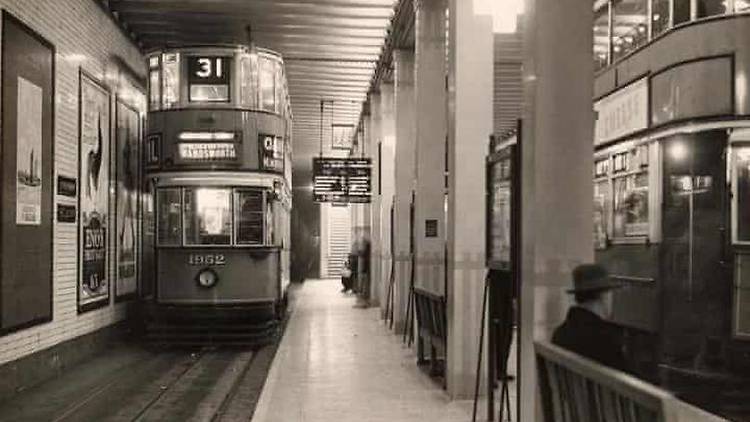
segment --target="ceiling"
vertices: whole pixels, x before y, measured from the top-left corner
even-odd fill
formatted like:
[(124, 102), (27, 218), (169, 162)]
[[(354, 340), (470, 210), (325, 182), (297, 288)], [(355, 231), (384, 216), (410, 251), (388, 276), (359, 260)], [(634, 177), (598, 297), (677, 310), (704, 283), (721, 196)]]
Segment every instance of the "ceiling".
[(390, 48), (391, 41), (385, 42), (398, 0), (99, 0), (110, 11), (143, 51), (164, 46), (203, 43), (247, 43), (249, 25), (255, 45), (277, 51), (284, 57), (294, 120), (294, 144), (295, 168), (310, 168), (312, 156), (319, 154), (321, 134), (321, 101), (324, 100), (323, 125), (323, 144), (326, 151), (331, 143), (331, 124), (350, 124), (356, 126), (367, 94), (373, 81), (382, 75), (375, 73), (376, 68), (390, 68), (389, 63), (378, 66), (383, 48)]

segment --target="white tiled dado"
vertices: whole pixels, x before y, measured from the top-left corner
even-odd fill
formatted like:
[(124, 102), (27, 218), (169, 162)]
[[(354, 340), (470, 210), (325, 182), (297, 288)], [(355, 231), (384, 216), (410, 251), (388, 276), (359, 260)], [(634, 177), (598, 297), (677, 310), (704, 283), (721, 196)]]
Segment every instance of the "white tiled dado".
[(471, 421), (471, 401), (450, 401), (441, 387), (417, 368), (415, 351), (402, 345), (400, 336), (393, 335), (379, 318), (380, 311), (376, 308), (356, 309), (354, 296), (341, 294), (339, 280), (307, 280), (297, 294), (293, 312), (253, 417), (252, 422), (370, 422), (383, 421), (394, 422), (417, 421), (444, 422)]

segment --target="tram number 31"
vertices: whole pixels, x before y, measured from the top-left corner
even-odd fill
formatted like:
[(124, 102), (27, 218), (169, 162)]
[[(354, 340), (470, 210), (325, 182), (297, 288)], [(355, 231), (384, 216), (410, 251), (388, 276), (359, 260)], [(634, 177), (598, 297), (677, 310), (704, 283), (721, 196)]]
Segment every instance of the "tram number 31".
[(200, 78), (209, 78), (213, 77), (218, 78), (223, 78), (223, 62), (222, 58), (198, 58), (198, 65), (199, 69), (195, 73), (196, 76)]
[(190, 254), (188, 260), (189, 265), (201, 266), (206, 265), (226, 265), (226, 259), (224, 255), (220, 254)]

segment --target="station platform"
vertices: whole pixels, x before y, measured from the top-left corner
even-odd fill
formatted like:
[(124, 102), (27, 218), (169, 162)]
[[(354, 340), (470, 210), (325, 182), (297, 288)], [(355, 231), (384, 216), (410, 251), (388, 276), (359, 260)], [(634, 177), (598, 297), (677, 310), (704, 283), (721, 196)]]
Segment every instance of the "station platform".
[(393, 334), (381, 321), (379, 308), (360, 309), (354, 308), (355, 296), (340, 293), (341, 283), (337, 280), (307, 280), (296, 293), (291, 316), (255, 411), (253, 422), (381, 421), (396, 422), (419, 421), (444, 422), (471, 421), (472, 401), (451, 401), (440, 385), (422, 372), (416, 364), (416, 351), (402, 345), (400, 337)]

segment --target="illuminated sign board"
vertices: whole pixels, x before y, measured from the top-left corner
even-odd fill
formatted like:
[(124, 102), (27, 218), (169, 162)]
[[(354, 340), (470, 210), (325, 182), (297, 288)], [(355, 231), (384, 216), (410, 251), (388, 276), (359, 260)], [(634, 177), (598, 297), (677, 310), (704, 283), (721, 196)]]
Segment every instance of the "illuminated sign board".
[(187, 58), (189, 90), (190, 101), (209, 102), (229, 102), (229, 86), (231, 63), (231, 59), (227, 57), (213, 56), (191, 56)]
[(350, 203), (369, 203), (371, 196), (371, 158), (324, 158), (313, 158), (313, 179), (314, 201), (319, 202)]
[(237, 159), (236, 147), (234, 143), (178, 143), (179, 151), (179, 157), (184, 160), (201, 161), (212, 161), (233, 160)]
[(597, 117), (595, 123), (595, 145), (599, 145), (647, 128), (648, 124), (648, 101), (649, 91), (648, 78), (645, 77), (593, 103)]
[(269, 135), (260, 135), (259, 143), (261, 147), (261, 161), (264, 169), (279, 171), (284, 171), (284, 147), (283, 138)]

